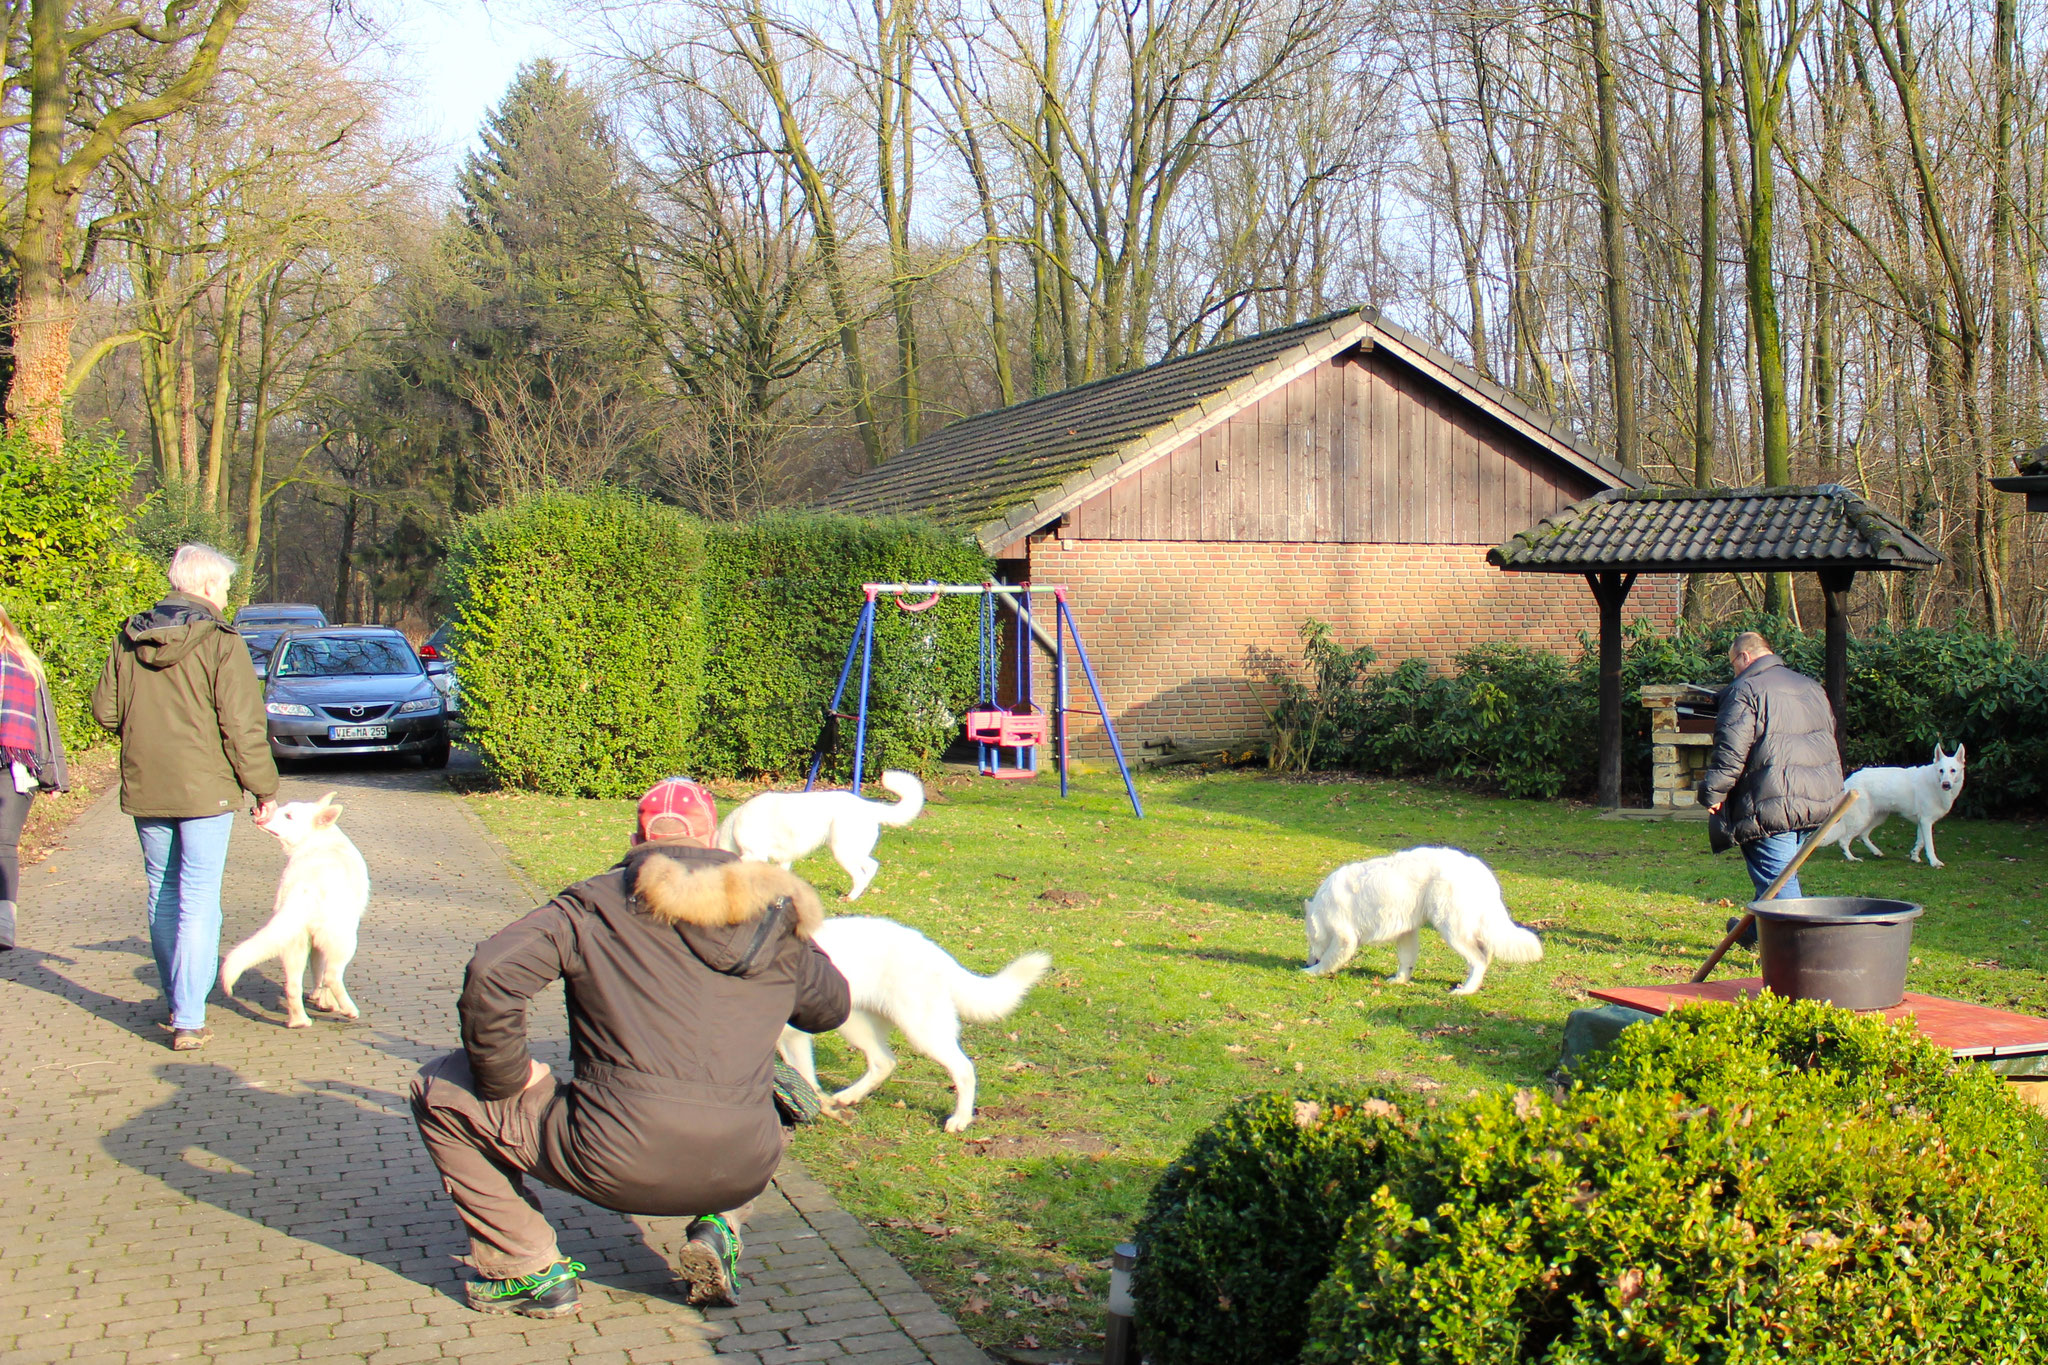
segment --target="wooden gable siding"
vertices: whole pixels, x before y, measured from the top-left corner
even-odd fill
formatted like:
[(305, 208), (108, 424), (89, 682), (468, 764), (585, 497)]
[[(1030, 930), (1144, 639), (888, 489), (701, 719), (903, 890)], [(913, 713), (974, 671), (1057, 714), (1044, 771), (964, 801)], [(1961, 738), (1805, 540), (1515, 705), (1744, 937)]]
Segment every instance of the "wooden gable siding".
[(1068, 519), (1067, 536), (1096, 540), (1497, 544), (1537, 520), (1598, 491), (1598, 487), (1400, 364), (1374, 353), (1351, 352), (1334, 359), (1086, 501)]

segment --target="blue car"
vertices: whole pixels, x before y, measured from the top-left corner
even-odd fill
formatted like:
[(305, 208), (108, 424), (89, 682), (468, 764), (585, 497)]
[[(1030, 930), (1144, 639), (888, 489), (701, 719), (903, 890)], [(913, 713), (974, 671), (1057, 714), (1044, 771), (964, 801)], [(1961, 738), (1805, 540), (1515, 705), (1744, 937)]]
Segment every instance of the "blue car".
[(385, 626), (342, 626), (288, 631), (277, 640), (265, 672), (266, 715), (271, 753), (281, 762), (327, 757), (392, 755), (418, 757), (426, 767), (445, 768), (451, 752), (448, 708), (433, 673), (447, 669), (445, 662), (423, 663), (403, 634)]

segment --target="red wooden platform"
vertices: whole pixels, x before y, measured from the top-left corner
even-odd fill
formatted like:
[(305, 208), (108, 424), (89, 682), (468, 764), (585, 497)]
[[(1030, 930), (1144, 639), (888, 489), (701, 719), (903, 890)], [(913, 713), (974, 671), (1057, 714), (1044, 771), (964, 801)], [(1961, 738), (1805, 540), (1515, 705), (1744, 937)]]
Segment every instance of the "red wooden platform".
[[(1910, 1019), (1922, 1035), (1958, 1057), (2004, 1057), (2048, 1053), (2048, 1020), (1978, 1005), (1908, 992), (1898, 1006), (1877, 1013), (1894, 1022)], [(1698, 1001), (1729, 1002), (1764, 991), (1760, 977), (1643, 987), (1624, 987), (1590, 990), (1593, 998), (1659, 1015)]]

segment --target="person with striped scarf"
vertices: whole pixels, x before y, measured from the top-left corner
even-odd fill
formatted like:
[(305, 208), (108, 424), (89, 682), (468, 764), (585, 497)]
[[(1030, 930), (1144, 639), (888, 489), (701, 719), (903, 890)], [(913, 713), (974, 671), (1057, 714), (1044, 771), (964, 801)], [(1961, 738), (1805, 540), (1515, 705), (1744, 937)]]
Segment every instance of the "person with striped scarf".
[(4, 609), (0, 609), (0, 952), (15, 947), (20, 876), (18, 844), (33, 798), (38, 791), (63, 791), (68, 784), (65, 758), (60, 734), (40, 660)]

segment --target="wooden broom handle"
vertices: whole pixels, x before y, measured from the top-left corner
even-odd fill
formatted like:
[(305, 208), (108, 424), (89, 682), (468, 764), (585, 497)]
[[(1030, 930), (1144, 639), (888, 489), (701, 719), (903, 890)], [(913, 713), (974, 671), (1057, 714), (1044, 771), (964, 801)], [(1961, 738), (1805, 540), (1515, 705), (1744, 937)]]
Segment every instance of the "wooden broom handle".
[[(1757, 899), (1758, 904), (1775, 898), (1784, 885), (1793, 878), (1806, 860), (1860, 798), (1859, 792), (1845, 791), (1838, 799), (1825, 821), (1799, 848), (1786, 866)], [(1726, 953), (1754, 922), (1754, 911), (1746, 910), (1692, 977), (1690, 983), (1697, 984), (1705, 981)]]

